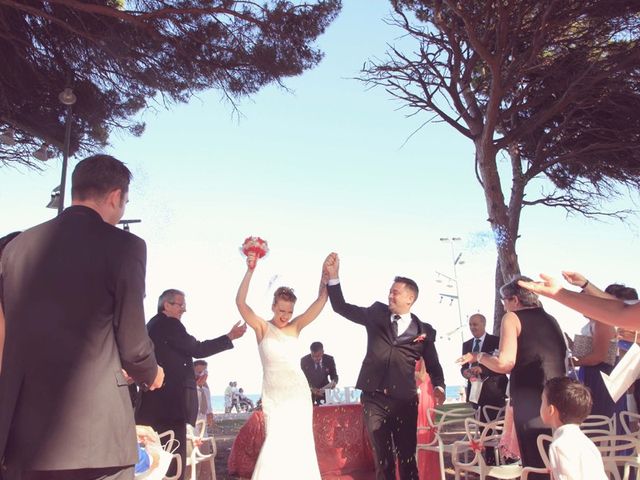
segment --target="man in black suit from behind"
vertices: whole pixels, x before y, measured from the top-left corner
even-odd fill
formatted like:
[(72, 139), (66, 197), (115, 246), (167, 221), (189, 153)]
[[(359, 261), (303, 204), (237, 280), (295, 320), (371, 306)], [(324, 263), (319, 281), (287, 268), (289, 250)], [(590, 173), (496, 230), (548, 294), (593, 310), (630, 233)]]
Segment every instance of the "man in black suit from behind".
[(377, 302), (369, 307), (359, 307), (345, 302), (338, 277), (339, 269), (339, 259), (337, 253), (331, 253), (325, 261), (324, 268), (329, 277), (328, 288), (329, 297), (334, 311), (348, 319), (365, 327), (367, 334), (367, 350), (356, 385), (361, 391), (364, 420), (374, 452), (376, 480), (392, 480), (396, 478), (394, 447), (397, 456), (401, 480), (418, 480), (416, 461), (418, 399), (415, 378), (415, 362), (422, 357), (433, 384), (436, 403), (443, 403), (445, 396), (445, 386), (443, 373), (435, 347), (435, 330), (428, 324), (421, 322), (410, 310), (418, 295), (418, 287), (413, 280), (403, 277), (395, 277), (388, 296), (389, 305)]
[[(474, 408), (481, 408), (486, 405), (501, 407), (505, 406), (506, 390), (508, 379), (505, 374), (496, 373), (481, 364), (464, 364), (461, 369), (462, 376), (467, 379), (466, 393), (468, 402), (471, 388), (471, 379), (475, 378), (483, 381), (480, 395), (477, 402), (471, 402)], [(463, 355), (474, 351), (483, 352), (490, 355), (499, 348), (499, 337), (486, 333), (486, 319), (482, 314), (474, 314), (469, 317), (469, 327), (473, 337), (469, 340), (463, 343), (462, 351)], [(489, 411), (489, 419), (495, 418), (495, 411)]]
[[(182, 459), (182, 478), (185, 472), (186, 448), (186, 423), (195, 426), (198, 410), (197, 386), (194, 374), (193, 358), (204, 358), (234, 347), (232, 341), (242, 336), (246, 331), (246, 324), (236, 323), (228, 334), (209, 340), (199, 341), (188, 333), (180, 318), (186, 311), (185, 295), (181, 290), (169, 289), (161, 294), (158, 301), (158, 313), (147, 324), (149, 335), (154, 344), (158, 363), (165, 369), (165, 384), (161, 390), (150, 392), (141, 392), (139, 403), (136, 410), (136, 423), (144, 425), (151, 425), (159, 434), (168, 430), (173, 430), (179, 443), (177, 451)], [(169, 475), (175, 475), (175, 465), (172, 465)]]
[(5, 457), (1, 475), (6, 480), (25, 480), (134, 479), (133, 465), (137, 462), (136, 436), (133, 412), (123, 369), (143, 388), (154, 389), (162, 385), (164, 371), (157, 365), (152, 343), (145, 329), (143, 303), (145, 290), (146, 246), (143, 240), (115, 226), (124, 214), (131, 174), (122, 162), (108, 155), (95, 155), (79, 162), (72, 175), (72, 204), (57, 217), (22, 233), (5, 248), (0, 265), (0, 301), (6, 324), (4, 359), (0, 376), (0, 458)]
[(312, 392), (312, 401), (317, 405), (325, 402), (325, 388), (334, 388), (338, 382), (338, 376), (335, 361), (333, 356), (325, 354), (322, 342), (317, 341), (310, 344), (310, 349), (311, 353), (301, 358), (301, 367), (306, 377)]

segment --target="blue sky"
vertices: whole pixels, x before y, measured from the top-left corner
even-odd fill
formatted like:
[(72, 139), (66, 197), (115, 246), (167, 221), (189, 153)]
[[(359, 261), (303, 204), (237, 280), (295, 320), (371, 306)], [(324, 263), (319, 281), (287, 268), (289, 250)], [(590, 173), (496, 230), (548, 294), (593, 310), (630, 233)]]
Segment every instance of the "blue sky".
[[(148, 247), (147, 317), (154, 315), (157, 296), (166, 288), (179, 288), (187, 292), (188, 311), (183, 318), (188, 330), (202, 340), (224, 334), (239, 317), (234, 304), (235, 291), (245, 269), (238, 247), (247, 235), (259, 235), (269, 241), (271, 253), (258, 267), (248, 299), (256, 311), (268, 317), (273, 289), (283, 284), (296, 288), (300, 313), (315, 297), (322, 261), (329, 251), (338, 251), (342, 260), (342, 281), (347, 301), (365, 306), (384, 299), (395, 274), (415, 278), (422, 290), (413, 312), (444, 335), (459, 325), (457, 305), (439, 301), (441, 292), (452, 294), (454, 290), (436, 282), (436, 271), (452, 275), (451, 249), (439, 237), (460, 236), (455, 246), (465, 262), (458, 270), (462, 318), (479, 311), (492, 318), (495, 249), (489, 231), (483, 193), (473, 174), (473, 152), (471, 143), (444, 124), (430, 124), (406, 141), (428, 116), (406, 117), (407, 112), (382, 89), (369, 90), (354, 78), (367, 58), (383, 57), (387, 43), (408, 43), (382, 21), (389, 9), (387, 1), (351, 0), (318, 43), (326, 55), (319, 67), (285, 83), (290, 91), (272, 86), (239, 103), (240, 116), (214, 91), (203, 93), (186, 105), (152, 109), (142, 115), (148, 127), (140, 139), (115, 135), (107, 151), (126, 162), (135, 174), (125, 218), (142, 219), (131, 231), (145, 239)], [(523, 274), (577, 269), (598, 285), (618, 281), (638, 286), (634, 257), (638, 244), (637, 216), (626, 222), (597, 222), (566, 216), (563, 211), (539, 207), (524, 211), (518, 250)], [(61, 160), (53, 159), (42, 173), (12, 168), (0, 168), (2, 232), (23, 229), (51, 218), (56, 212), (45, 208), (51, 190), (59, 183)], [(327, 306), (321, 316), (301, 334), (303, 351), (314, 339), (324, 342), (326, 352), (335, 355), (343, 386), (354, 384), (365, 349), (364, 329), (339, 317)], [(210, 358), (211, 393), (220, 395), (228, 381), (235, 380), (249, 392), (260, 391), (261, 368), (253, 333), (249, 331), (233, 350)], [(454, 362), (461, 348), (458, 333), (438, 340), (437, 346), (449, 386), (463, 383)], [(583, 322), (579, 315), (546, 301), (545, 305), (569, 332), (577, 331)], [(610, 207), (635, 208), (635, 197), (627, 196)], [(71, 159), (70, 171), (78, 160)]]

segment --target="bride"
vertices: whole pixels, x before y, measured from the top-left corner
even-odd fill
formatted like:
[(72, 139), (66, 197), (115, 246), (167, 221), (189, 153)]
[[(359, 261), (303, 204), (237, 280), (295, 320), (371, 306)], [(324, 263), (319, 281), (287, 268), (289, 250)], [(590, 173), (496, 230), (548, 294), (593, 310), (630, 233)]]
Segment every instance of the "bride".
[(248, 254), (247, 259), (247, 270), (237, 292), (236, 303), (241, 316), (255, 332), (263, 370), (262, 402), (265, 424), (266, 437), (253, 472), (252, 480), (300, 480), (321, 480), (315, 449), (312, 426), (312, 405), (308, 383), (300, 367), (300, 355), (298, 338), (300, 331), (319, 315), (327, 300), (326, 280), (323, 276), (317, 298), (304, 313), (292, 319), (296, 297), (292, 289), (280, 286), (275, 292), (272, 306), (273, 318), (267, 321), (255, 314), (246, 302), (247, 293), (257, 260), (254, 254)]

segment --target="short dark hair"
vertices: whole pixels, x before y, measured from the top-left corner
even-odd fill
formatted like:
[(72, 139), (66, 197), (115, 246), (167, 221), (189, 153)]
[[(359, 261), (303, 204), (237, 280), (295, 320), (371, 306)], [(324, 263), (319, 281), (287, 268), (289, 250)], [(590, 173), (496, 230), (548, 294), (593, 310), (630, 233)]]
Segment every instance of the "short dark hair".
[(172, 302), (175, 298), (176, 294), (177, 295), (185, 296), (184, 292), (176, 289), (166, 289), (160, 296), (158, 300), (157, 312), (161, 314), (164, 310), (164, 302)]
[(525, 307), (540, 307), (541, 305), (538, 295), (520, 286), (518, 282), (520, 281), (533, 282), (531, 278), (521, 275), (517, 275), (509, 282), (503, 285), (499, 290), (500, 294), (503, 299), (517, 297), (519, 300), (521, 305)]
[(76, 165), (72, 175), (72, 199), (81, 201), (91, 199), (101, 198), (112, 191), (120, 189), (123, 193), (127, 193), (132, 176), (130, 170), (126, 167), (124, 163), (109, 155), (99, 154), (85, 158)]
[(194, 366), (203, 366), (207, 367), (208, 364), (207, 361), (200, 359), (196, 360), (193, 363)]
[(274, 293), (273, 306), (279, 300), (287, 301), (295, 303), (297, 299), (293, 289), (288, 287), (283, 286), (276, 289)]
[(558, 410), (560, 421), (564, 424), (581, 424), (591, 412), (592, 406), (592, 398), (589, 388), (577, 381), (568, 377), (556, 377), (547, 381), (544, 388), (544, 394), (546, 395), (547, 403), (554, 406)]
[(313, 352), (317, 352), (323, 350), (323, 344), (317, 340), (310, 345), (310, 351)]
[(616, 297), (621, 300), (638, 300), (638, 294), (635, 288), (625, 286), (624, 284), (612, 284), (606, 287), (605, 292)]
[(394, 284), (395, 282), (399, 283), (403, 283), (405, 286), (407, 288), (413, 293), (415, 297), (414, 301), (417, 300), (419, 293), (419, 289), (417, 283), (413, 280), (409, 278), (400, 276), (396, 276), (394, 279)]

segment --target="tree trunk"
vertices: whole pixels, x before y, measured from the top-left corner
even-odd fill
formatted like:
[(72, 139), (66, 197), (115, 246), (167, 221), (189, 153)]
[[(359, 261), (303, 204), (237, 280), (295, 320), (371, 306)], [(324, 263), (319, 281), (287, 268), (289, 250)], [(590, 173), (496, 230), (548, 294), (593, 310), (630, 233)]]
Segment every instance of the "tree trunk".
[(504, 282), (501, 269), (499, 264), (499, 260), (496, 258), (495, 286), (494, 309), (494, 315), (493, 334), (500, 336), (501, 322), (502, 318), (505, 312), (504, 308), (499, 291), (499, 290), (505, 282)]
[[(522, 196), (522, 186), (520, 182), (512, 188), (509, 207), (505, 204), (505, 200), (496, 163), (496, 151), (492, 141), (484, 141), (480, 138), (474, 142), (476, 146), (476, 157), (478, 164), (478, 171), (482, 181), (489, 221), (493, 233), (497, 251), (497, 266), (495, 282), (496, 288), (509, 281), (515, 276), (520, 274), (518, 260), (515, 248)], [(499, 331), (503, 309), (496, 289), (494, 317), (494, 331)], [(520, 202), (515, 206), (516, 198), (520, 196)], [(509, 216), (513, 212), (516, 218)]]

